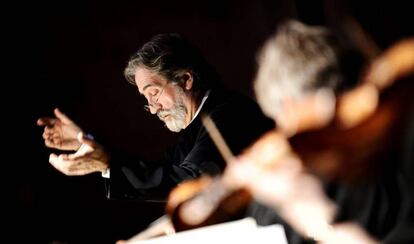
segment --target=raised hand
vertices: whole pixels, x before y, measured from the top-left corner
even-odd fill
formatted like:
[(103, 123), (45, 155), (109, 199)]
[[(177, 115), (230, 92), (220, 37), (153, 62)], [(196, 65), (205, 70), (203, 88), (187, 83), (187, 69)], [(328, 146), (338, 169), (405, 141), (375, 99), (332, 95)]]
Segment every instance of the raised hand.
[(95, 172), (104, 172), (107, 170), (109, 163), (109, 154), (104, 151), (103, 147), (92, 139), (87, 137), (82, 133), (78, 133), (77, 140), (80, 146), (76, 153), (70, 154), (63, 154), (57, 155), (52, 153), (49, 158), (49, 162), (58, 170), (66, 175), (72, 176), (75, 175), (83, 175)]
[(44, 117), (37, 120), (37, 125), (44, 126), (44, 131), (43, 136), (45, 143), (46, 147), (54, 148), (62, 150), (78, 150), (81, 144), (78, 142), (77, 136), (82, 130), (70, 119), (57, 108), (54, 111), (56, 118)]

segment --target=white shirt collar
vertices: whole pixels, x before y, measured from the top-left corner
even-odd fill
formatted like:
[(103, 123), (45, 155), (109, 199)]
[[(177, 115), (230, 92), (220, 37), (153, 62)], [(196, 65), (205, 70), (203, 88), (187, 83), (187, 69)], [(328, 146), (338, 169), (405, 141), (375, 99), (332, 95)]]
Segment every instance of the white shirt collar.
[(208, 90), (205, 94), (198, 108), (189, 124), (191, 124), (193, 120), (197, 117), (201, 110), (211, 91), (212, 90)]

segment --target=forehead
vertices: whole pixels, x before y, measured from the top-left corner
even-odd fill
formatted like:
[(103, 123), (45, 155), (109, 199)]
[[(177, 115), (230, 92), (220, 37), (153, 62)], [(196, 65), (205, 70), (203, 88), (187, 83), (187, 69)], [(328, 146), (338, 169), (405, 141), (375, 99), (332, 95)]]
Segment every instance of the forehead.
[(144, 93), (145, 91), (146, 90), (152, 87), (161, 87), (167, 83), (167, 80), (162, 76), (154, 72), (144, 68), (138, 68), (135, 72), (135, 82), (137, 86), (140, 93)]

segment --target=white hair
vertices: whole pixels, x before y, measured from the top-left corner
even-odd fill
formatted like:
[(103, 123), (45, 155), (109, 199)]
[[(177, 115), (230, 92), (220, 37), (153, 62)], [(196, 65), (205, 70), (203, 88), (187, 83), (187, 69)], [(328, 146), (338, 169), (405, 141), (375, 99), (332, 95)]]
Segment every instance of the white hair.
[[(174, 86), (177, 92), (176, 93), (176, 100), (174, 103), (173, 107), (170, 109), (164, 109), (160, 110), (157, 112), (157, 116), (164, 122), (166, 126), (169, 130), (174, 132), (178, 132), (185, 128), (186, 122), (186, 117), (188, 112), (183, 99), (185, 95), (185, 93), (183, 89), (179, 86)], [(162, 119), (168, 115), (172, 117), (172, 119), (166, 120)]]
[(322, 27), (310, 27), (296, 21), (289, 21), (280, 27), (277, 34), (268, 40), (262, 49), (258, 58), (259, 67), (254, 86), (257, 99), (263, 110), (269, 117), (274, 117), (281, 102), (283, 97), (301, 97), (306, 91), (315, 90), (321, 86), (334, 88), (343, 81), (339, 71), (339, 56), (337, 52), (337, 45), (331, 33), (326, 29)]

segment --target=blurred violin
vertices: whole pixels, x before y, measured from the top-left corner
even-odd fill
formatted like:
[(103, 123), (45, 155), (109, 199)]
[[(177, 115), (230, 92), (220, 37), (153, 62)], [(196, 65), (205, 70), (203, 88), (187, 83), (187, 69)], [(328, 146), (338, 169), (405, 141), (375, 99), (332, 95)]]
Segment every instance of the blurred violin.
[(306, 167), (321, 177), (333, 180), (339, 180), (352, 181), (366, 178), (377, 174), (382, 168), (377, 163), (384, 161), (386, 155), (390, 155), (390, 151), (396, 151), (401, 146), (397, 143), (404, 132), (404, 125), (413, 103), (412, 93), (414, 89), (414, 83), (412, 79), (403, 79), (414, 72), (414, 37), (398, 42), (385, 52), (372, 63), (362, 83), (354, 89), (343, 94), (337, 99), (335, 115), (331, 123), (324, 127), (298, 133), (289, 138), (289, 142), (295, 152), (299, 154)]

